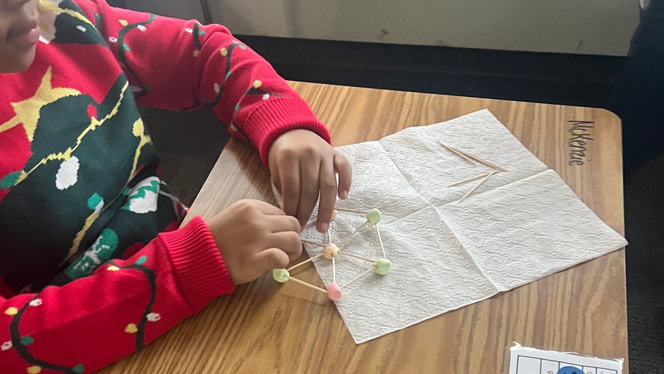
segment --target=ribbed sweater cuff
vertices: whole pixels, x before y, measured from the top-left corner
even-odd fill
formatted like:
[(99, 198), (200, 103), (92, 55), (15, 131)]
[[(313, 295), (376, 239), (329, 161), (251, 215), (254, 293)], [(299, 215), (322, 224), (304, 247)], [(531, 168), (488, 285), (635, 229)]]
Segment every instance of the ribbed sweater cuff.
[(166, 247), (172, 261), (178, 281), (184, 297), (189, 302), (195, 313), (199, 311), (213, 299), (219, 295), (231, 293), (235, 288), (223, 259), (205, 221), (199, 217), (195, 217), (184, 227), (178, 230), (159, 234), (159, 237)]
[(255, 145), (259, 152), (263, 163), (268, 167), (268, 156), (270, 147), (275, 139), (282, 134), (288, 131), (296, 129), (306, 129), (316, 133), (329, 143), (332, 141), (328, 130), (315, 116), (305, 101), (298, 97), (284, 97), (267, 101), (248, 116), (245, 128), (248, 136), (256, 143)]

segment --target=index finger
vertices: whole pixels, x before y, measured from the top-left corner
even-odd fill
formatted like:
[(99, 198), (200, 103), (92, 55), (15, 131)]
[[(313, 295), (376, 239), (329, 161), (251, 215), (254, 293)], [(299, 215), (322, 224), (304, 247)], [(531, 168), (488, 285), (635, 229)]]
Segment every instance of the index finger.
[(334, 166), (339, 176), (338, 191), (339, 197), (345, 200), (348, 196), (351, 187), (352, 175), (352, 169), (346, 157), (337, 151), (334, 157)]
[(317, 220), (317, 227), (318, 231), (323, 233), (327, 231), (329, 227), (329, 224), (332, 219), (334, 208), (336, 202), (337, 188), (337, 184), (332, 160), (324, 159), (321, 163), (319, 175), (319, 186), (320, 190), (319, 201), (319, 208)]

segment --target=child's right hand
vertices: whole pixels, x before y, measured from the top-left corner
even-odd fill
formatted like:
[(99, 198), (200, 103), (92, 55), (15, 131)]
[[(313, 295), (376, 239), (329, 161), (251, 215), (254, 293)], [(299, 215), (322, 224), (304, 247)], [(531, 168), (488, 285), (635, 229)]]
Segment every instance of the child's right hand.
[(207, 223), (226, 264), (232, 280), (235, 285), (246, 283), (255, 279), (265, 272), (277, 268), (285, 268), (291, 260), (297, 259), (301, 255), (302, 247), (300, 236), (300, 224), (296, 218), (286, 215), (284, 211), (270, 204), (256, 200), (242, 200), (233, 204), (211, 219)]

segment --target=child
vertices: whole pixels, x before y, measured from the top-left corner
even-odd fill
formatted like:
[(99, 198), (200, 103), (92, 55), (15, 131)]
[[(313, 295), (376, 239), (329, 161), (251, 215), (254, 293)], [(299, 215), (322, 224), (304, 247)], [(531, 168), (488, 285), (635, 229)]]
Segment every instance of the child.
[[(320, 194), (319, 231), (327, 231), (337, 193), (342, 200), (349, 194), (351, 173), (347, 160), (329, 145), (329, 134), (300, 97), (264, 61), (221, 26), (165, 18), (110, 7), (102, 0), (0, 0), (0, 241), (0, 366), (2, 373), (92, 372), (145, 346), (186, 317), (196, 313), (217, 296), (233, 292), (235, 285), (251, 281), (266, 271), (284, 266), (301, 254), (300, 226), (308, 220)], [(284, 197), (284, 210), (259, 201), (240, 201), (205, 223), (199, 216), (182, 229), (177, 229), (186, 211), (160, 178), (157, 156), (136, 108), (136, 103), (172, 110), (185, 110), (209, 106), (233, 135), (254, 144)]]

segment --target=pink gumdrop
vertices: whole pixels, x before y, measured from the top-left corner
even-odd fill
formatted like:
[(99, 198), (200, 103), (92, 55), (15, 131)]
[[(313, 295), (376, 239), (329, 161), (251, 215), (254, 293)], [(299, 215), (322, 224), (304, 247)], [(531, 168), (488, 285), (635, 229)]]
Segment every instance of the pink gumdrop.
[(340, 286), (336, 283), (332, 283), (326, 286), (327, 294), (329, 299), (335, 301), (340, 299), (342, 295), (342, 292)]

